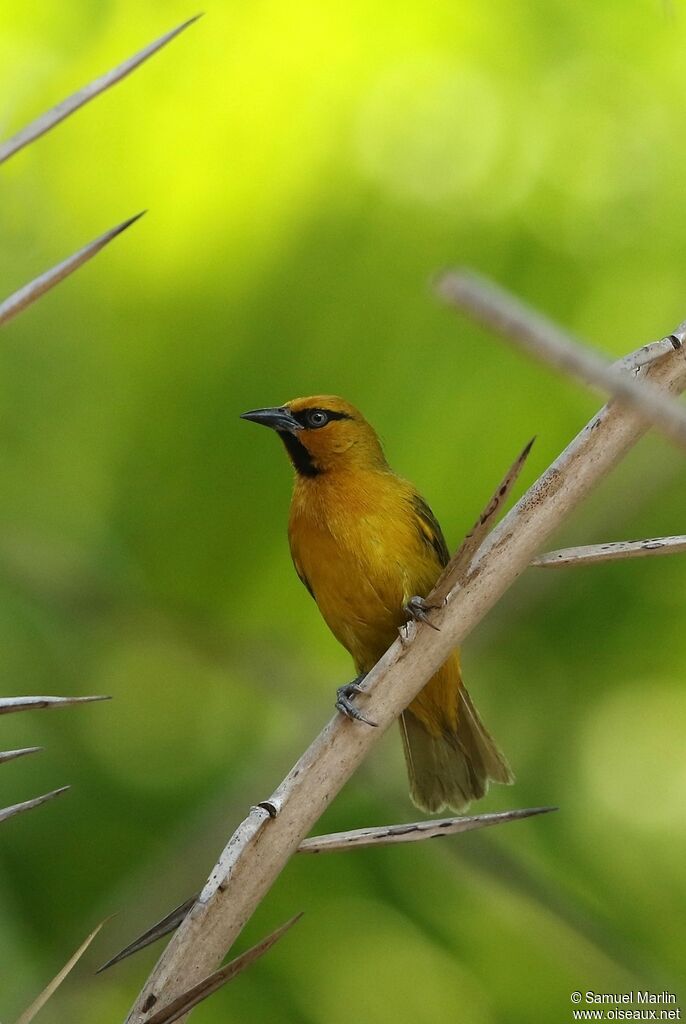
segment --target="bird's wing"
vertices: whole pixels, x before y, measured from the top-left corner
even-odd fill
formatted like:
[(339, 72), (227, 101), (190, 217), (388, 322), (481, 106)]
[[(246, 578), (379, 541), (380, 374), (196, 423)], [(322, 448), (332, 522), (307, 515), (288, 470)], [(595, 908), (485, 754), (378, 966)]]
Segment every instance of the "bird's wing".
[(440, 526), (431, 509), (423, 498), (417, 493), (413, 493), (411, 500), (411, 506), (414, 514), (417, 527), (422, 541), (433, 549), (442, 567), (446, 566), (450, 559), (450, 554)]
[(301, 566), (295, 556), (292, 555), (293, 562), (297, 575), (312, 597), (316, 600), (314, 592)]

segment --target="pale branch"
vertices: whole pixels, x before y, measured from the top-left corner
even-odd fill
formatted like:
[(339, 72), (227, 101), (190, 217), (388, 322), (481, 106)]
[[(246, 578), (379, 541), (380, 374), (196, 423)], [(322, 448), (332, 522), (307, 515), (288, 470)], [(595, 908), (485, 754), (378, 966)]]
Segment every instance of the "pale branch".
[(272, 948), (279, 939), (302, 917), (302, 912), (293, 917), (260, 942), (194, 986), (148, 1018), (148, 1024), (172, 1024), (250, 966)]
[(436, 603), (444, 601), (449, 591), (467, 572), (472, 560), (494, 523), (497, 512), (503, 507), (524, 466), (536, 438), (532, 438), (511, 466), (483, 511), (442, 573), (431, 593), (428, 603)]
[(196, 15), (168, 32), (113, 69), (94, 80), (52, 108), (0, 145), (0, 164), (40, 137), (94, 98), (127, 76), (149, 58), (202, 16)]
[[(645, 415), (625, 402), (611, 402), (602, 409), (487, 537), (472, 561), (468, 576), (452, 589), (444, 606), (431, 614), (438, 631), (421, 624), (413, 629), (411, 642), (397, 640), (365, 679), (366, 709), (380, 728), (372, 729), (336, 714), (268, 800), (252, 809), (228, 842), (199, 897), (172, 938), (127, 1017), (127, 1024), (140, 1024), (149, 1020), (151, 1006), (164, 1006), (194, 985), (220, 962), (260, 902), (309, 831), (371, 749), (453, 651), (464, 640), (517, 579), (550, 536), (606, 476), (647, 430)], [(637, 376), (648, 379), (665, 395), (681, 392), (686, 386), (686, 354), (679, 350), (638, 370)], [(675, 339), (680, 349), (685, 334), (681, 327)]]
[(21, 757), (44, 750), (39, 746), (30, 747), (5, 751), (0, 751), (0, 765)]
[(681, 342), (675, 334), (647, 344), (630, 354), (615, 361), (611, 364), (614, 368), (629, 371), (635, 371), (655, 361), (664, 357), (680, 347)]
[(80, 696), (70, 697), (48, 696), (34, 696), (4, 697), (0, 698), (0, 715), (38, 709), (51, 709), (78, 704), (97, 702), (112, 699), (106, 695)]
[(105, 246), (143, 216), (145, 210), (110, 229), (95, 239), (12, 294), (0, 304), (0, 327), (9, 321), (54, 287), (102, 250)]
[(547, 552), (535, 557), (530, 564), (536, 567), (554, 568), (575, 565), (586, 565), (594, 563), (672, 554), (686, 552), (686, 534), (633, 541), (622, 541), (566, 548)]
[(35, 808), (60, 795), (71, 788), (68, 786), (64, 786), (35, 798), (0, 809), (0, 823), (16, 815)]
[(482, 814), (474, 816), (427, 820), (417, 822), (376, 827), (371, 827), (317, 836), (305, 839), (298, 848), (298, 852), (315, 854), (418, 841), (444, 836), (459, 834), (554, 811), (557, 807), (540, 807)]
[[(382, 845), (426, 839), (441, 835), (453, 835), (557, 810), (554, 806), (483, 814), (471, 817), (457, 817), (369, 828), (314, 837), (304, 840), (298, 848), (298, 852), (315, 853), (373, 845)], [(177, 928), (200, 895), (195, 894), (180, 905), (130, 943), (98, 969), (96, 973), (100, 973), (154, 943)]]
[(26, 1010), (25, 1010), (14, 1024), (29, 1024), (48, 1001), (82, 957), (109, 918), (107, 918), (98, 925), (83, 942), (64, 966)]
[[(448, 304), (470, 315), (474, 320), (513, 342), (530, 355), (598, 390), (610, 393), (633, 407), (643, 418), (681, 446), (686, 448), (686, 408), (668, 398), (657, 389), (619, 366), (614, 365), (601, 354), (585, 346), (545, 317), (499, 286), (470, 270), (446, 271), (436, 282), (436, 293)], [(666, 340), (673, 348), (681, 346), (682, 327)]]

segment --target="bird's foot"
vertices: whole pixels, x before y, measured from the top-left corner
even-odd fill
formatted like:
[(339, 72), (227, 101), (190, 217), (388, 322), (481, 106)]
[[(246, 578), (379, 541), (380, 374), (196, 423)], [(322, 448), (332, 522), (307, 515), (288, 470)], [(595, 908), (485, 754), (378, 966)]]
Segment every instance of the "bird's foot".
[(337, 688), (337, 697), (335, 705), (340, 712), (350, 719), (362, 722), (372, 727), (376, 727), (378, 723), (372, 721), (360, 712), (352, 702), (351, 698), (360, 693), (364, 692), (359, 683), (364, 679), (364, 675), (360, 675), (356, 679), (349, 683)]
[(440, 631), (439, 627), (434, 624), (429, 618), (427, 613), (432, 610), (436, 610), (441, 606), (436, 604), (429, 604), (425, 598), (416, 595), (410, 598), (403, 610), (407, 616), (408, 621), (421, 621), (437, 631)]

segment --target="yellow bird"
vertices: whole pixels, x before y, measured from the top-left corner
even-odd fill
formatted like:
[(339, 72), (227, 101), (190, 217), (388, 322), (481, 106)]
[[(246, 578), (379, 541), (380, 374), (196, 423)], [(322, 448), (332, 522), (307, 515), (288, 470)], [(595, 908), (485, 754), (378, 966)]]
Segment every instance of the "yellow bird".
[[(273, 428), (282, 440), (296, 473), (288, 529), (291, 552), (298, 576), (312, 594), (327, 625), (352, 657), (359, 677), (338, 690), (337, 708), (348, 716), (370, 724), (352, 702), (360, 682), (395, 640), (399, 628), (410, 618), (427, 619), (425, 599), (450, 557), (440, 526), (418, 490), (390, 469), (375, 431), (356, 408), (334, 395), (295, 399), (282, 406), (249, 411), (241, 417)], [(510, 784), (514, 778), (508, 765), (480, 718), (461, 680), (459, 653), (455, 651), (402, 715), (400, 723), (413, 803), (426, 812), (437, 812), (447, 807), (459, 812), (487, 792), (489, 781)]]

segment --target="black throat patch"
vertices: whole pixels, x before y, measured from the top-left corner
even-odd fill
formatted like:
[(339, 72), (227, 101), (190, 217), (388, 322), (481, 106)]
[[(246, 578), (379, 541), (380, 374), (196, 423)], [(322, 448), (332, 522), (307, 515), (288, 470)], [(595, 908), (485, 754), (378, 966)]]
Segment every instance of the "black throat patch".
[(304, 476), (313, 477), (318, 475), (322, 472), (315, 464), (309, 451), (295, 435), (287, 431), (278, 431), (278, 434), (285, 446), (292, 464), (298, 473)]
[[(314, 477), (324, 472), (316, 464), (306, 446), (300, 441), (296, 435), (288, 431), (277, 431), (286, 448), (292, 463), (298, 473), (308, 477)], [(322, 408), (306, 408), (292, 414), (305, 431), (320, 429), (332, 420), (352, 419), (348, 413)], [(320, 423), (312, 423), (310, 418), (312, 413), (323, 414), (326, 418)]]

